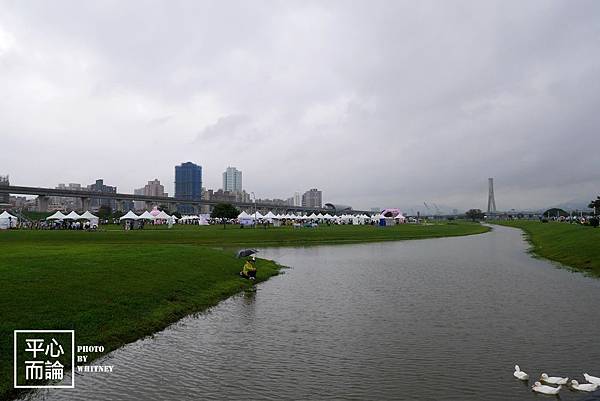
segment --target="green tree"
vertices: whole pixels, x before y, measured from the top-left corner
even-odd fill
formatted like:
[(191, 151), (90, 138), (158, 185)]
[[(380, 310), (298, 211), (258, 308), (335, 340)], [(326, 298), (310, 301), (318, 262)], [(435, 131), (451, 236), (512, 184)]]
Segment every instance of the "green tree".
[(594, 210), (594, 215), (596, 215), (600, 209), (600, 196), (598, 196), (597, 199), (591, 201), (588, 207)]
[(558, 208), (553, 208), (546, 210), (543, 214), (543, 216), (547, 218), (558, 217), (567, 217), (570, 215), (565, 210)]
[(224, 230), (226, 227), (226, 223), (227, 219), (232, 219), (236, 218), (239, 214), (239, 210), (232, 205), (227, 203), (220, 203), (215, 205), (211, 213), (212, 218), (221, 218), (224, 225)]
[(473, 221), (480, 220), (484, 218), (484, 213), (479, 209), (469, 209), (465, 214), (465, 216)]
[(102, 206), (101, 206), (96, 214), (101, 220), (105, 220), (110, 218), (112, 214), (112, 210), (111, 207), (104, 205)]

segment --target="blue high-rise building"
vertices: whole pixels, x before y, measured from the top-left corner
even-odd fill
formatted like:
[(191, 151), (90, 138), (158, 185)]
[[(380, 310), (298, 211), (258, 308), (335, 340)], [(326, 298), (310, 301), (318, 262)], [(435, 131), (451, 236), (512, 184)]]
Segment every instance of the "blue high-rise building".
[[(187, 162), (175, 167), (175, 197), (179, 199), (197, 200), (201, 200), (202, 180), (202, 167), (191, 162)], [(194, 206), (187, 204), (181, 204), (177, 207), (179, 212), (189, 214), (194, 213)]]

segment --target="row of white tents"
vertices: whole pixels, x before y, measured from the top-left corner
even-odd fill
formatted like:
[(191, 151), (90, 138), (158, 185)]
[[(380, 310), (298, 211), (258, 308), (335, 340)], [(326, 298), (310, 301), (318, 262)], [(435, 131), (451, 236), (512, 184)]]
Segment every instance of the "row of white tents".
[(80, 215), (73, 211), (66, 215), (60, 211), (56, 211), (55, 213), (45, 219), (51, 222), (51, 220), (58, 221), (67, 221), (69, 220), (74, 221), (85, 220), (89, 221), (91, 225), (98, 225), (99, 219), (98, 217), (94, 215), (89, 211), (84, 212)]
[(184, 215), (180, 218), (174, 215), (170, 215), (163, 211), (161, 211), (157, 214), (152, 214), (151, 212), (145, 211), (140, 215), (136, 215), (133, 211), (128, 211), (124, 216), (120, 217), (119, 221), (128, 221), (146, 220), (160, 222), (165, 222), (171, 224), (175, 224), (178, 219), (180, 223), (191, 223), (201, 225), (208, 225), (208, 222), (204, 216), (200, 215)]
[(354, 215), (346, 214), (338, 216), (333, 216), (328, 213), (324, 215), (320, 213), (318, 214), (312, 213), (311, 215), (281, 214), (275, 214), (271, 211), (263, 215), (259, 211), (249, 214), (244, 211), (238, 215), (238, 219), (242, 224), (247, 223), (252, 223), (256, 220), (268, 221), (269, 222), (285, 220), (295, 221), (330, 222), (340, 223), (367, 224), (372, 222), (379, 223), (381, 219), (389, 219), (401, 222), (405, 222), (405, 217), (400, 214), (393, 218), (387, 218), (381, 214), (374, 214), (372, 217), (365, 214)]

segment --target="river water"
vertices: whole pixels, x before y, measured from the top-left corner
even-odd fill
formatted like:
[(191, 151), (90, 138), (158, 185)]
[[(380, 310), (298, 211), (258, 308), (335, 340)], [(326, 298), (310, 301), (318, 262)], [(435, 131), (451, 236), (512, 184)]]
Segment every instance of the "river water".
[[(205, 313), (188, 317), (152, 337), (127, 345), (94, 363), (114, 365), (114, 373), (90, 373), (76, 377), (76, 388), (39, 392), (33, 398), (55, 400), (109, 399), (118, 400), (223, 400), (274, 400), (339, 399), (366, 400), (532, 400), (541, 398), (511, 375), (516, 362), (534, 378), (543, 372), (577, 378), (581, 383), (583, 371), (600, 377), (600, 281), (531, 257), (519, 230), (496, 226), (492, 232), (476, 236), (367, 244), (264, 249), (260, 255), (291, 267), (282, 274), (258, 286), (258, 291), (232, 297)], [(584, 395), (563, 388), (561, 400), (580, 400)]]

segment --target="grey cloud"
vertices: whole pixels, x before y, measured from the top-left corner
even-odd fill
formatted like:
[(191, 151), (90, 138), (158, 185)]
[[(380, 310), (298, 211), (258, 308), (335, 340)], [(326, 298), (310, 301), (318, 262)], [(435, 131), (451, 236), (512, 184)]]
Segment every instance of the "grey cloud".
[[(537, 207), (573, 199), (595, 197), (599, 183), (600, 160), (593, 155), (599, 147), (600, 62), (600, 3), (593, 1), (500, 1), (379, 1), (149, 2), (0, 2), (0, 88), (0, 130), (4, 144), (18, 148), (3, 159), (3, 167), (16, 183), (53, 186), (60, 182), (90, 182), (101, 175), (127, 191), (158, 175), (171, 186), (174, 165), (189, 159), (203, 165), (206, 185), (218, 187), (221, 171), (231, 163), (244, 171), (244, 185), (261, 197), (285, 197), (314, 186), (323, 189), (325, 199), (360, 207), (421, 205), (424, 200), (461, 209), (485, 206), (487, 176), (496, 177), (498, 207)], [(121, 145), (111, 152), (112, 165), (89, 157), (89, 144), (104, 141)], [(49, 147), (63, 151), (78, 168), (70, 169), (62, 158), (36, 151), (36, 164), (44, 164), (43, 172), (20, 154)]]

